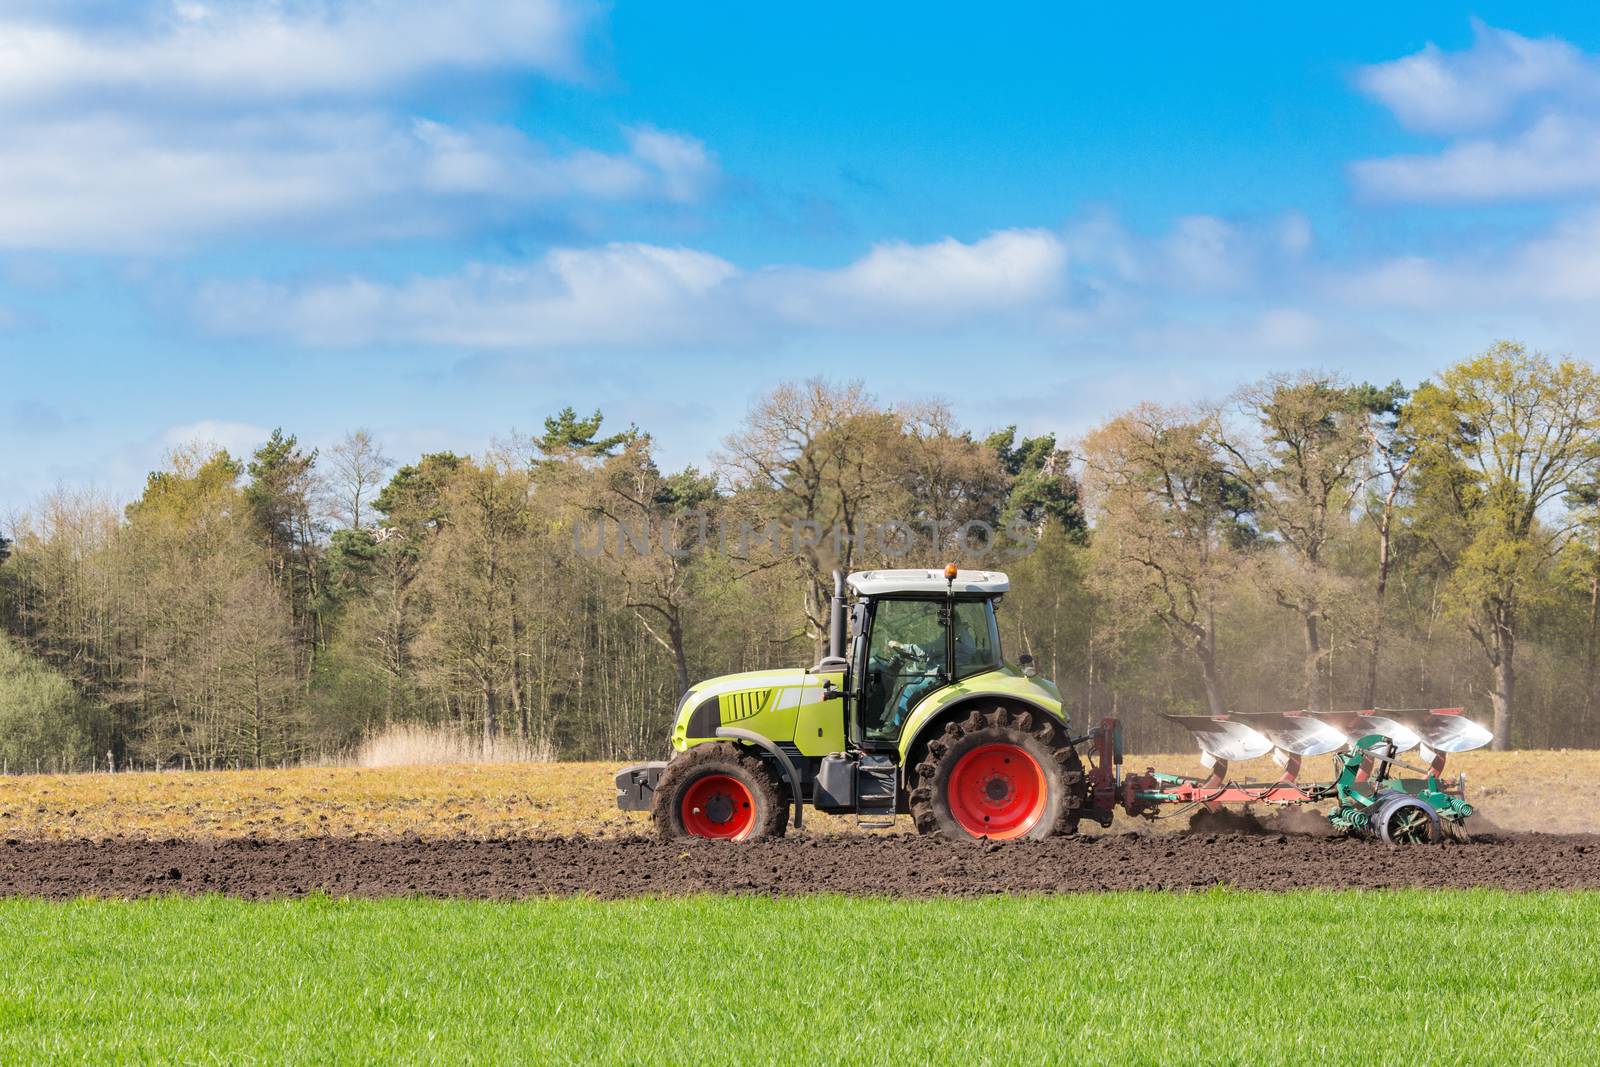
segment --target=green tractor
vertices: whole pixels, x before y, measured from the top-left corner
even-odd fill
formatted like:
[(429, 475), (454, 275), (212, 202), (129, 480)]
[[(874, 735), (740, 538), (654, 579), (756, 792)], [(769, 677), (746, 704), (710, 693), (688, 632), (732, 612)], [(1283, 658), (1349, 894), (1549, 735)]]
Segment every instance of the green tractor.
[(744, 840), (782, 835), (790, 822), (800, 828), (806, 803), (827, 813), (854, 814), (864, 827), (891, 827), (897, 814), (909, 814), (918, 832), (939, 832), (961, 839), (1021, 839), (1075, 832), (1080, 814), (1109, 822), (1110, 811), (1084, 811), (1092, 796), (1075, 746), (1089, 737), (1072, 738), (1057, 686), (1036, 676), (1029, 656), (1012, 665), (1002, 659), (995, 607), (1010, 587), (1005, 573), (957, 569), (952, 565), (941, 570), (907, 569), (835, 573), (827, 653), (814, 667), (750, 672), (714, 678), (691, 687), (678, 704), (671, 740), (673, 759), (627, 766), (616, 777), (620, 809), (651, 812), (662, 836)]

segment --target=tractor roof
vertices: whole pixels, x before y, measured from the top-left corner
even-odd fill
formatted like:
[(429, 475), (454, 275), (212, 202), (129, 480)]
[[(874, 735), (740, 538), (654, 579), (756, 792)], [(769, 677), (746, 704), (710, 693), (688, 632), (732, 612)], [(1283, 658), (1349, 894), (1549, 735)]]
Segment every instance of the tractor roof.
[(905, 593), (931, 593), (944, 594), (948, 589), (956, 594), (997, 596), (1008, 591), (1010, 582), (1003, 572), (959, 569), (953, 583), (948, 583), (943, 569), (890, 569), (853, 572), (848, 577), (847, 582), (861, 596), (878, 596)]

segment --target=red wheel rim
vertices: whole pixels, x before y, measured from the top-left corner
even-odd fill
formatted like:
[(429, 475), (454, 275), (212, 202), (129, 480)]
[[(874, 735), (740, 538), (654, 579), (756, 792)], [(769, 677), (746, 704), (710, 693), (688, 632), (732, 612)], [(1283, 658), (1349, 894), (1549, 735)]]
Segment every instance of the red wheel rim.
[(681, 802), (681, 817), (686, 832), (697, 837), (720, 839), (739, 839), (747, 835), (755, 824), (754, 799), (749, 789), (735, 777), (723, 774), (708, 774), (691, 783)]
[(1038, 762), (1020, 746), (1003, 743), (993, 743), (980, 746), (963, 755), (952, 770), (948, 786), (948, 797), (951, 814), (963, 830), (976, 837), (1009, 839), (1022, 836), (1037, 826), (1044, 812), (1048, 789), (1043, 771)]

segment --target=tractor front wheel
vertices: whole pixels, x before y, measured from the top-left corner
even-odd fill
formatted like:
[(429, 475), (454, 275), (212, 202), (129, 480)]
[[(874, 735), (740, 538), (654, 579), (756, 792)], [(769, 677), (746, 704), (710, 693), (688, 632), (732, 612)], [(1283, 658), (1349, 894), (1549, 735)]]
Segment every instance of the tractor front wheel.
[(761, 760), (742, 751), (736, 744), (719, 742), (699, 745), (671, 761), (660, 778), (651, 811), (659, 833), (665, 839), (688, 837), (729, 840), (747, 840), (784, 834), (788, 809), (776, 778)]
[(917, 781), (909, 799), (914, 823), (920, 833), (939, 831), (958, 839), (1036, 839), (1075, 829), (1083, 773), (1076, 753), (1064, 740), (1054, 722), (1027, 710), (998, 707), (974, 712), (964, 720), (947, 725), (943, 734), (930, 742), (924, 760), (916, 767)]

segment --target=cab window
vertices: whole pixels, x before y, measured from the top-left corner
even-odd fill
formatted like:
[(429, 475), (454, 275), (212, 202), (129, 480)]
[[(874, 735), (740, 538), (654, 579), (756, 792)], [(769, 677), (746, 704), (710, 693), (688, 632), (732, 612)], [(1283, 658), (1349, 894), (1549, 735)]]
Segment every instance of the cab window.
[(1000, 663), (998, 635), (991, 601), (959, 601), (955, 606), (953, 616), (954, 663), (953, 678), (957, 680), (998, 667)]

